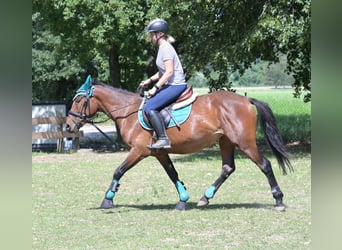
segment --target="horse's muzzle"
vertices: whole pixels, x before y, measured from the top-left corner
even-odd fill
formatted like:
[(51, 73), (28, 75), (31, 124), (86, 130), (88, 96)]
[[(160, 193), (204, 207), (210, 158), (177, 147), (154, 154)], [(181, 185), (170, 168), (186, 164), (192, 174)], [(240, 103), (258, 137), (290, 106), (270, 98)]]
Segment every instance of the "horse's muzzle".
[(71, 129), (70, 125), (68, 124), (66, 124), (66, 131), (68, 132), (72, 132)]
[(79, 127), (79, 123), (70, 118), (67, 118), (66, 125), (66, 130), (67, 132), (76, 133), (78, 132), (80, 125)]

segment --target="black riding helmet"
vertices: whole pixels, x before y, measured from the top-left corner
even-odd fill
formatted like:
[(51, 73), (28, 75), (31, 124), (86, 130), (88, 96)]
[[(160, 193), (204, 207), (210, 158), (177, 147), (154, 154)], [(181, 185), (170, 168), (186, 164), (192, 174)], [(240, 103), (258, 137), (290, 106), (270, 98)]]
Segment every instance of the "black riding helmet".
[(169, 29), (168, 24), (165, 20), (157, 18), (157, 19), (152, 20), (148, 25), (146, 30), (144, 30), (145, 33), (156, 32), (162, 32), (166, 34), (167, 33)]

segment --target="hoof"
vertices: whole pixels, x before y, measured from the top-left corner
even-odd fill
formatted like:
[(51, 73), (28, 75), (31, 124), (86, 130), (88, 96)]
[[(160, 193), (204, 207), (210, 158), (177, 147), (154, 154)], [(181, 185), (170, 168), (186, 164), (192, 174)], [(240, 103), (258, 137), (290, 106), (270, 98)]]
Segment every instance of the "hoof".
[(176, 205), (175, 210), (182, 211), (186, 210), (186, 202), (181, 201)]
[(277, 205), (279, 206), (275, 206), (275, 210), (278, 212), (285, 212), (286, 210), (286, 206), (284, 205)]
[(113, 200), (104, 199), (101, 204), (100, 208), (103, 209), (107, 209), (114, 208)]
[(204, 195), (199, 201), (197, 204), (198, 207), (205, 206), (207, 206), (209, 203), (208, 197), (207, 199)]

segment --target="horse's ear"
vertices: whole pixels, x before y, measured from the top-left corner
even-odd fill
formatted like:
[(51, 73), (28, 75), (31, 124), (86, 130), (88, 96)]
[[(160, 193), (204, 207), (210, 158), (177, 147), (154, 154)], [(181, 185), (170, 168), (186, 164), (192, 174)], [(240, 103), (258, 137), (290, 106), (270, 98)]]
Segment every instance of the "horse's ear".
[(73, 99), (74, 101), (76, 97), (81, 95), (82, 96), (87, 96), (89, 97), (93, 95), (93, 88), (91, 75), (88, 75), (87, 79), (85, 81), (81, 87), (76, 91), (76, 94)]
[(86, 80), (83, 85), (84, 85), (86, 89), (90, 89), (92, 85), (92, 79), (91, 75), (88, 75), (86, 79)]
[(92, 80), (91, 75), (88, 75), (88, 76), (83, 84), (78, 90), (79, 91), (85, 91), (89, 90), (92, 86)]

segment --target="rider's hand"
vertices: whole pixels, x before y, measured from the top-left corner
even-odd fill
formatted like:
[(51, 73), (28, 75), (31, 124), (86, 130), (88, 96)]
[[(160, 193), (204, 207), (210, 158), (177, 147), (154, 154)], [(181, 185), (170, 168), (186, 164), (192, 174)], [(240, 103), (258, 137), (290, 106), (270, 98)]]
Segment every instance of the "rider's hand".
[(152, 83), (153, 82), (149, 79), (142, 81), (139, 85), (144, 88)]
[(158, 88), (155, 87), (151, 88), (148, 92), (148, 97), (151, 97), (155, 95), (157, 91), (157, 89)]

